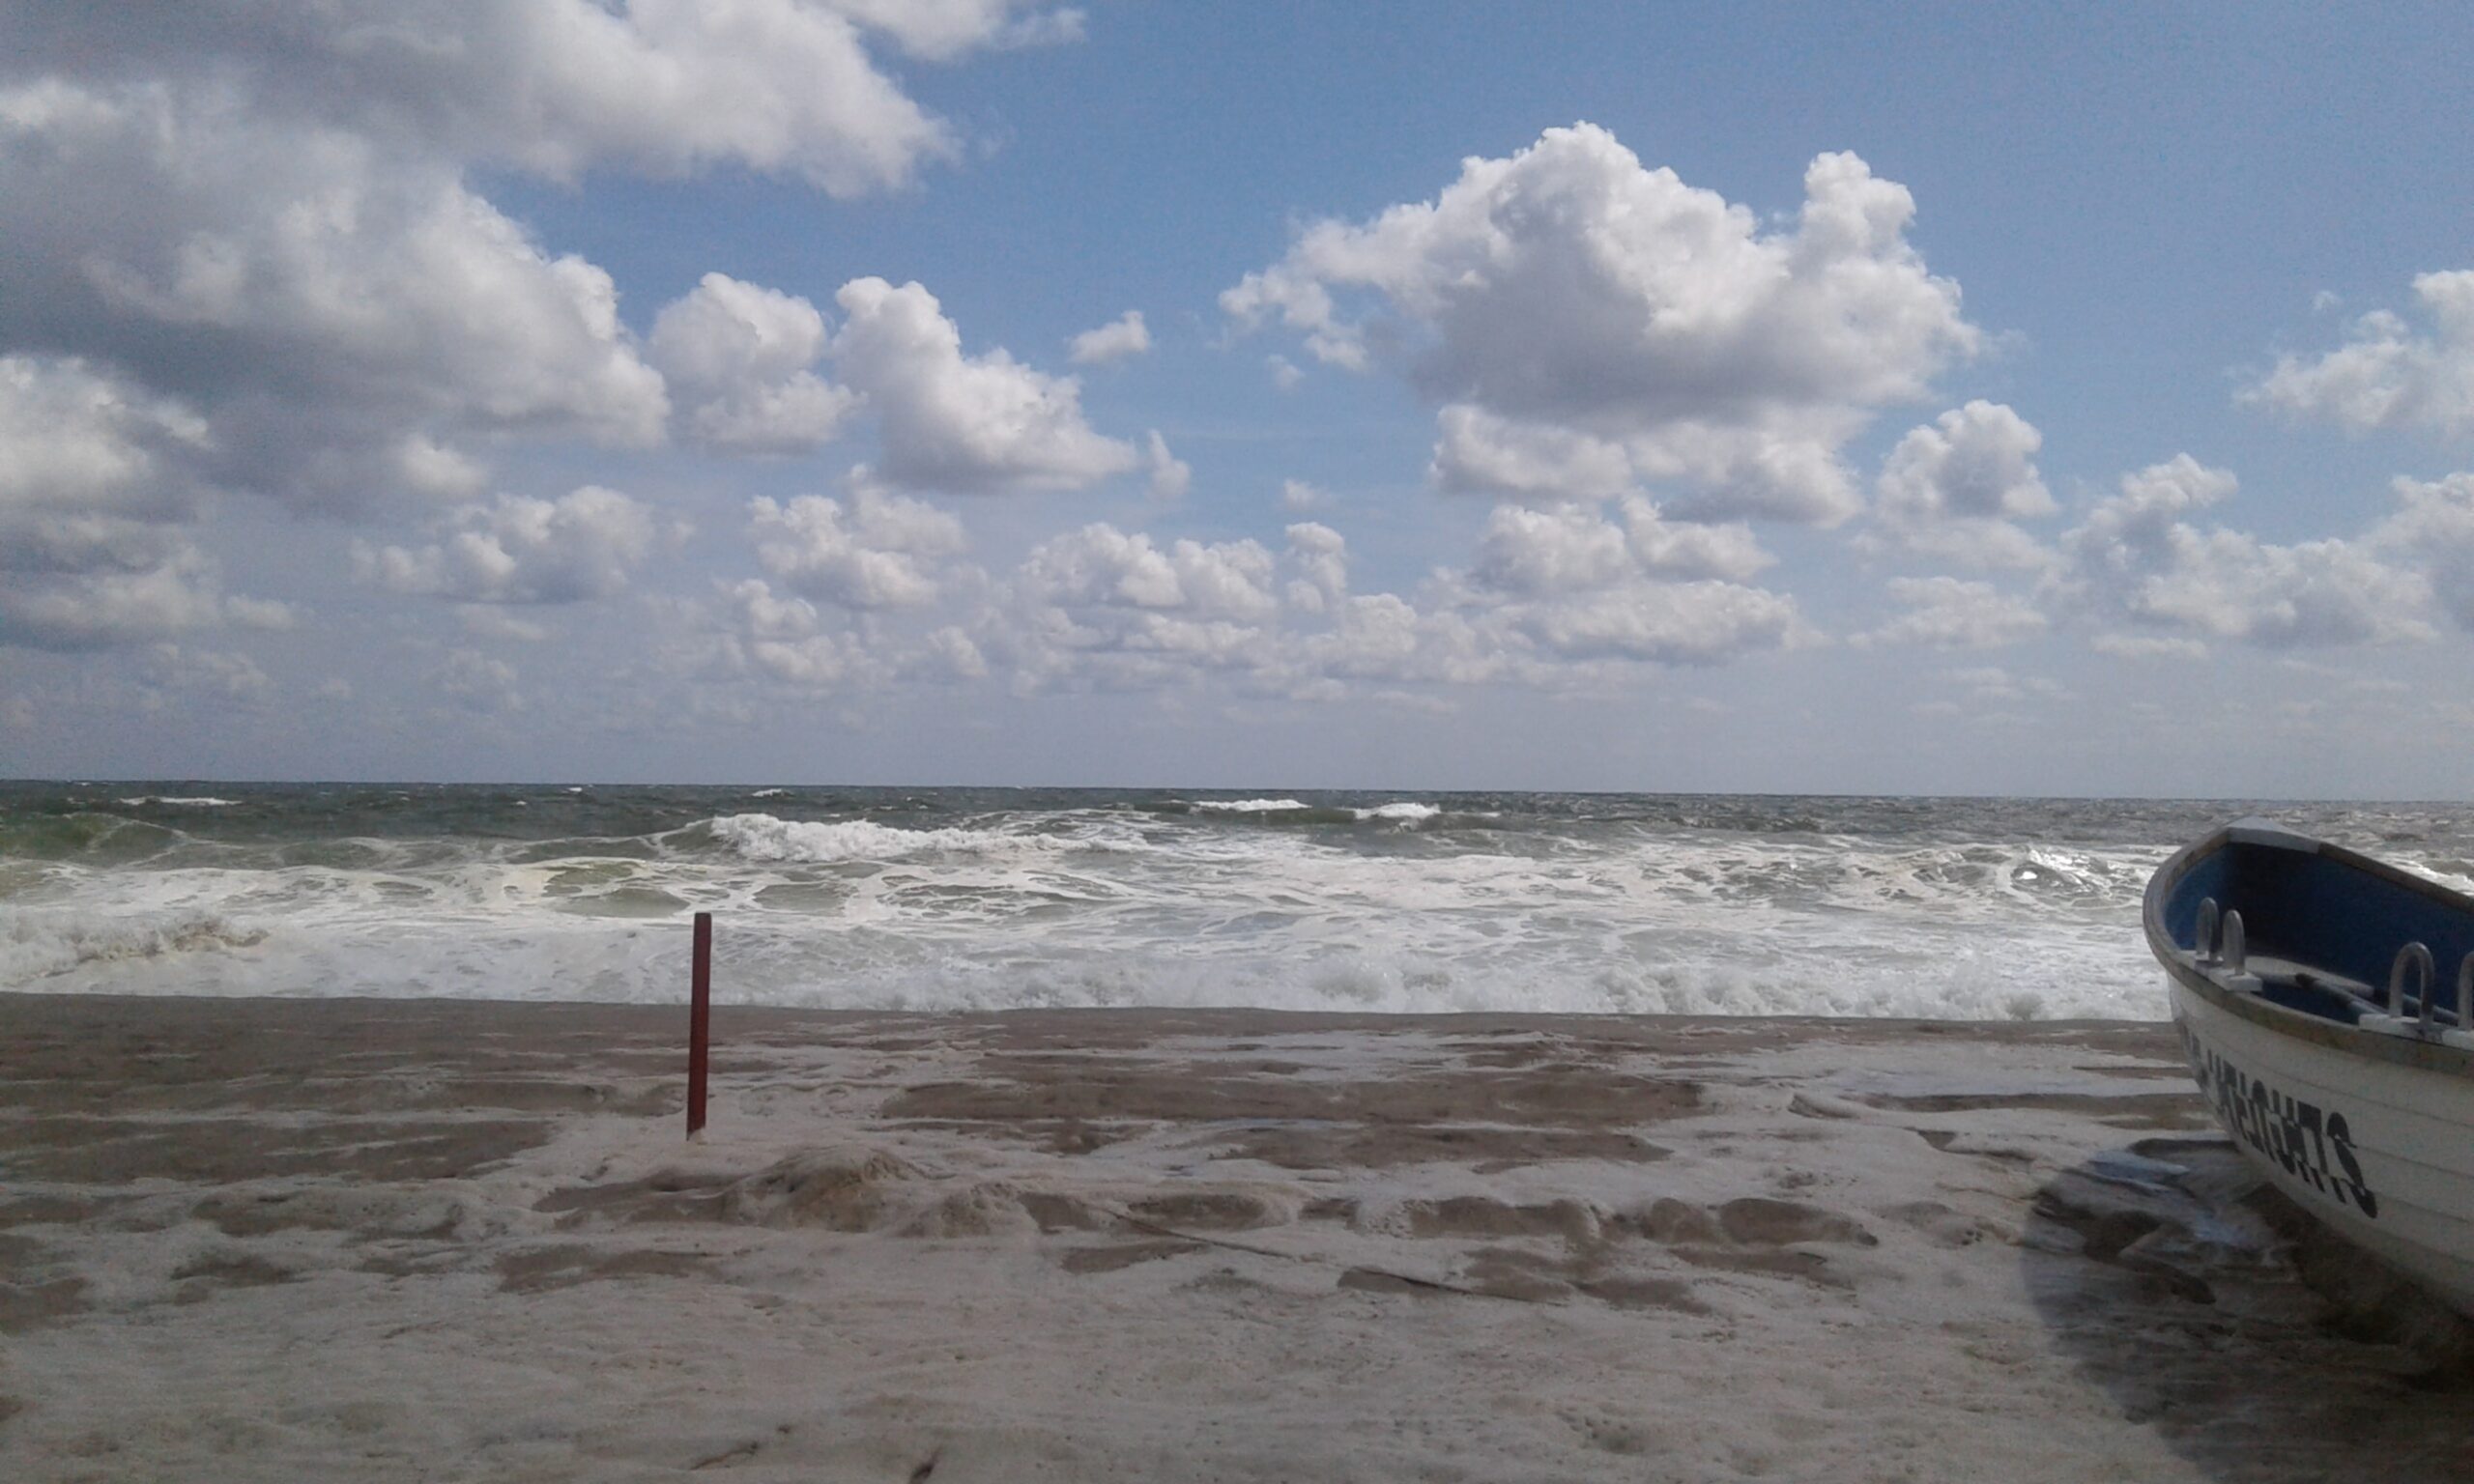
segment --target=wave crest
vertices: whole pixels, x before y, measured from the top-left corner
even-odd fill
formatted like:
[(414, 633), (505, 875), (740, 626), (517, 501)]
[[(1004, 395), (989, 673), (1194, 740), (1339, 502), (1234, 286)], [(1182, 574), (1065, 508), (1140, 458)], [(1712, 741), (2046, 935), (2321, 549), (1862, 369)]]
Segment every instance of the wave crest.
[(0, 985), (19, 986), (93, 963), (163, 957), (178, 955), (255, 946), (266, 939), (264, 931), (243, 928), (218, 915), (207, 913), (171, 914), (149, 919), (97, 918), (71, 912), (29, 912), (14, 918), (0, 933)]
[(825, 863), (881, 861), (939, 853), (986, 854), (1054, 850), (1063, 843), (1050, 838), (964, 828), (905, 829), (864, 821), (794, 821), (760, 813), (721, 816), (709, 822), (713, 836), (744, 858), (759, 861)]

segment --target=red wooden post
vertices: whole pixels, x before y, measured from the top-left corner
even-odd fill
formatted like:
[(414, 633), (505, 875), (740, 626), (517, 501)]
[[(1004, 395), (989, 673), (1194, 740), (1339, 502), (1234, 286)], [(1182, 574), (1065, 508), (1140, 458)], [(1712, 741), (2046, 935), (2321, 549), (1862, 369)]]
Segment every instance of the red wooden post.
[(709, 1044), (711, 913), (699, 911), (694, 917), (690, 1040), (686, 1121), (687, 1134), (692, 1139), (699, 1135), (706, 1121), (707, 1070)]

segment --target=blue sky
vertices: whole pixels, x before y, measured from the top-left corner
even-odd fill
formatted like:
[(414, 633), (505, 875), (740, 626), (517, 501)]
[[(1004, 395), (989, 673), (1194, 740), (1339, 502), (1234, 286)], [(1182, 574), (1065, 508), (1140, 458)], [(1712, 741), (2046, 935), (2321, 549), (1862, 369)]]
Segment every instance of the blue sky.
[(742, 0), (729, 6), (478, 0), (300, 9), (242, 1), (154, 15), (51, 8), (0, 23), (0, 756), (18, 775), (1087, 784), (2461, 797), (2474, 788), (2474, 121), (2459, 100), (2474, 22), (2458, 7), (2145, 6), (2098, 19), (2012, 7), (1243, 7)]

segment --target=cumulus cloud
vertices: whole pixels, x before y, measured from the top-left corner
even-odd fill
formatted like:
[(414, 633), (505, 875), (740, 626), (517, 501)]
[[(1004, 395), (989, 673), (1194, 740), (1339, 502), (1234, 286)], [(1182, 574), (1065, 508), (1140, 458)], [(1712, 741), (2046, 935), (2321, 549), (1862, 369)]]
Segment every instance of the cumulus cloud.
[(16, 355), (0, 357), (0, 570), (72, 572), (99, 569), (139, 570), (159, 561), (170, 548), (166, 528), (193, 517), (198, 491), (191, 468), (211, 444), (205, 421), (175, 403), (149, 395), (77, 360)]
[(60, 650), (93, 649), (158, 640), (188, 631), (228, 625), (265, 629), (291, 628), (297, 617), (286, 604), (222, 594), (216, 562), (194, 548), (182, 543), (149, 564), (132, 569), (41, 573), (12, 580), (0, 591), (0, 644)]
[(1288, 691), (1301, 682), (1296, 623), (1345, 601), (1346, 543), (1327, 528), (1303, 523), (1288, 528), (1289, 548), (1279, 556), (1257, 541), (1159, 543), (1148, 535), (1098, 522), (1039, 544), (1017, 569), (980, 641), (989, 660), (1011, 672), (1018, 690), (1091, 687), (1119, 690), (1173, 688), (1218, 673), (1257, 691)]
[(1527, 605), (1505, 612), (1506, 622), (1552, 655), (1562, 660), (1617, 659), (1668, 665), (1704, 666), (1723, 663), (1753, 651), (1784, 647), (1796, 642), (1802, 628), (1797, 604), (1791, 596), (1729, 583), (1700, 582), (1680, 584), (1646, 583), (1602, 589), (1560, 601)]
[(2459, 472), (2431, 482), (2400, 477), (2392, 485), (2402, 508), (2367, 533), (2366, 544), (2388, 560), (2420, 571), (2431, 585), (2437, 601), (2460, 626), (2474, 632), (2474, 472)]
[(1025, 560), (1019, 575), (1025, 591), (1037, 601), (1068, 608), (1172, 612), (1209, 617), (1262, 618), (1279, 607), (1271, 591), (1273, 557), (1258, 542), (1202, 543), (1184, 538), (1163, 548), (1142, 532), (1128, 533), (1101, 522), (1042, 543)]
[(1183, 499), (1192, 487), (1192, 470), (1189, 464), (1173, 456), (1162, 435), (1153, 429), (1147, 436), (1144, 463), (1148, 471), (1148, 487), (1153, 498), (1164, 502), (1172, 502)]
[(1942, 577), (1893, 579), (1888, 585), (1889, 595), (1906, 611), (1879, 629), (1852, 637), (1851, 642), (1861, 645), (1923, 645), (1942, 648), (1994, 648), (2031, 638), (2048, 628), (2047, 616), (2028, 598), (2002, 592), (1991, 583)]
[(525, 434), (639, 444), (658, 439), (668, 405), (660, 376), (642, 361), (617, 315), (617, 292), (607, 273), (575, 256), (554, 256), (463, 183), (455, 164), (331, 127), (269, 123), (222, 90), (197, 92), (136, 84), (102, 90), (49, 80), (0, 89), (0, 195), (14, 202), (0, 262), (0, 346), (36, 344), (79, 357), (207, 419), (217, 481), (318, 509), (360, 508), (386, 491), (456, 478), (455, 439)]
[(355, 558), (363, 577), (393, 591), (481, 604), (563, 604), (610, 597), (625, 589), (630, 573), (645, 560), (654, 541), (650, 509), (641, 502), (607, 487), (584, 486), (554, 501), (507, 495), (489, 509), (469, 511), (461, 518), (464, 528), (441, 545), (420, 548), (358, 546)]
[(148, 652), (142, 673), (156, 686), (186, 691), (201, 691), (243, 702), (262, 701), (273, 695), (275, 685), (254, 659), (240, 652), (187, 649), (174, 642), (156, 643)]
[(1942, 365), (1975, 349), (1979, 333), (1961, 317), (1957, 286), (1929, 273), (1905, 236), (1914, 206), (1905, 187), (1878, 179), (1853, 155), (1821, 155), (1806, 172), (1804, 204), (1795, 228), (1765, 231), (1753, 212), (1643, 163), (1601, 128), (1556, 128), (1508, 159), (1472, 158), (1434, 201), (1394, 206), (1364, 224), (1325, 221), (1307, 229), (1278, 264), (1248, 275), (1222, 296), (1223, 308), (1244, 328), (1278, 319), (1320, 360), (1355, 371), (1391, 363), (1444, 412), (1434, 468), (1444, 487), (1526, 497), (1590, 498), (1651, 479), (1685, 485), (1684, 514), (1837, 522), (1860, 504), (1837, 450), (1882, 406), (1921, 398)]
[(1514, 683), (1553, 690), (1600, 684), (1627, 665), (1713, 665), (1748, 652), (1800, 643), (1810, 637), (1793, 599), (1712, 574), (1745, 574), (1769, 562), (1741, 528), (1671, 527), (1637, 497), (1612, 522), (1589, 507), (1501, 507), (1468, 571), (1438, 571), (1415, 596), (1350, 591), (1348, 545), (1338, 530), (1314, 521), (1290, 524), (1280, 552), (1253, 541), (1165, 542), (1100, 523), (1041, 544), (1013, 575), (976, 635), (992, 665), (1012, 674), (1018, 688), (1164, 689), (1220, 676), (1242, 691), (1320, 702), (1381, 691), (1397, 702), (1417, 699), (1400, 686)]
[(1069, 343), (1069, 359), (1075, 364), (1098, 364), (1147, 353), (1151, 347), (1151, 339), (1141, 312), (1130, 309), (1115, 322), (1073, 336)]
[(903, 186), (921, 162), (953, 157), (960, 141), (872, 61), (865, 39), (873, 29), (920, 58), (948, 60), (979, 47), (1069, 37), (1076, 26), (1013, 4), (805, 3), (801, 0), (337, 0), (311, 8), (273, 3), (162, 8), (136, 26), (112, 10), (37, 7), (0, 25), (0, 52), (16, 56), (19, 70), (103, 83), (162, 79), (202, 92), (240, 79), (258, 110), (303, 125), (389, 132), (432, 150), (570, 180), (596, 166), (676, 176), (720, 163), (799, 178), (839, 196)]
[(1740, 582), (1771, 562), (1747, 528), (1683, 525), (1665, 522), (1654, 503), (1635, 497), (1623, 501), (1621, 524), (1605, 519), (1596, 509), (1579, 505), (1536, 508), (1498, 504), (1482, 535), (1471, 576), (1484, 586), (1527, 596), (1541, 596), (1600, 588), (1640, 578), (1716, 578)]
[(216, 564), (186, 535), (206, 493), (197, 465), (214, 451), (207, 423), (175, 401), (152, 396), (75, 358), (0, 355), (0, 644), (64, 649), (105, 647), (227, 624), (266, 628), (286, 626), (294, 616), (284, 605), (221, 593)]
[[(962, 142), (874, 61), (872, 46), (932, 61), (1075, 37), (1079, 14), (1000, 0), (888, 5), (876, 0), (342, 0), (304, 6), (242, 3), (126, 10), (76, 6), (0, 8), (0, 398), (23, 405), (83, 382), (109, 388), (110, 409), (89, 398), (87, 453), (105, 460), (44, 481), (41, 502), (0, 516), (0, 559), (51, 574), (12, 585), (13, 636), (89, 643), (145, 638), (267, 611), (218, 593), (197, 535), (202, 489), (267, 495), (301, 512), (385, 514), (389, 500), (470, 500), (488, 487), (490, 446), (524, 440), (644, 446), (677, 434), (724, 452), (801, 452), (831, 437), (857, 398), (814, 372), (826, 326), (807, 302), (714, 274), (662, 315), (647, 345), (629, 331), (606, 271), (547, 246), (483, 196), (479, 170), (517, 171), (571, 181), (602, 169), (673, 176), (722, 166), (800, 180), (840, 196), (901, 187)], [(516, 601), (529, 578), (490, 579), (493, 526), (433, 553), (397, 552), (431, 570), (397, 580)], [(1070, 426), (992, 459), (998, 477), (1065, 478), (1109, 451), (1075, 445)], [(11, 441), (19, 467), (64, 452), (63, 435)]]
[(762, 569), (799, 595), (855, 610), (917, 607), (933, 601), (938, 594), (937, 569), (942, 560), (964, 552), (967, 543), (961, 521), (932, 505), (860, 484), (846, 502), (820, 497), (800, 497), (784, 505), (765, 498), (750, 501), (751, 527)]
[(2055, 600), (2104, 619), (2120, 619), (2172, 637), (2235, 641), (2272, 648), (2396, 642), (2430, 638), (2433, 629), (2421, 615), (2432, 605), (2432, 586), (2423, 572), (2392, 562), (2378, 543), (2332, 538), (2281, 547), (2222, 526), (2203, 528), (2186, 517), (2231, 497), (2238, 486), (2233, 474), (2181, 456), (2123, 477), (2118, 494), (2101, 502), (2061, 542), (2071, 567), (2052, 585)]
[(1283, 509), (1293, 512), (1301, 512), (1319, 508), (1328, 502), (1328, 496), (1315, 486), (1306, 481), (1287, 477), (1282, 481), (1280, 502)]
[(826, 320), (809, 300), (712, 272), (705, 275), (696, 290), (664, 307), (654, 322), (648, 344), (649, 357), (665, 378), (688, 439), (728, 451), (785, 454), (811, 451), (833, 437), (857, 400), (854, 393), (826, 382), (812, 369), (827, 349)]
[(826, 6), (869, 27), (887, 33), (909, 54), (940, 62), (981, 47), (1009, 49), (1062, 43), (1082, 38), (1084, 14), (1071, 7), (1045, 11), (1018, 0), (824, 0)]
[(1347, 598), (1347, 555), (1345, 539), (1338, 531), (1319, 523), (1302, 522), (1285, 527), (1289, 556), (1296, 574), (1284, 590), (1291, 608), (1319, 614)]
[(1636, 476), (1630, 453), (1622, 442), (1559, 425), (1517, 422), (1466, 404), (1444, 408), (1438, 415), (1438, 434), (1428, 477), (1447, 493), (1551, 500), (1602, 499), (1631, 489)]
[(1949, 557), (1971, 565), (2040, 568), (2051, 564), (2052, 553), (2014, 522), (2052, 515), (2057, 508), (2032, 460), (2043, 440), (2039, 431), (2007, 407), (1976, 399), (1909, 432), (1888, 454), (1877, 484), (1877, 516), (1884, 532), (1907, 550)]
[(2413, 290), (2431, 328), (2419, 333), (2404, 317), (2384, 309), (2366, 314), (2353, 323), (2345, 344), (2313, 360), (2286, 355), (2264, 378), (2243, 390), (2242, 399), (2330, 422), (2355, 433), (2385, 429), (2414, 429), (2454, 437), (2474, 431), (2474, 270), (2425, 273), (2413, 279)]
[(481, 714), (521, 711), (524, 707), (519, 675), (513, 666), (471, 648), (459, 647), (449, 651), (426, 674), (429, 683), (467, 709)]
[(777, 681), (796, 689), (819, 693), (876, 684), (878, 677), (875, 662), (859, 637), (847, 629), (831, 629), (819, 610), (804, 598), (777, 596), (763, 581), (748, 580), (734, 585), (729, 592), (742, 630), (729, 642), (733, 657)]
[(865, 396), (877, 418), (884, 476), (906, 487), (967, 493), (1037, 488), (1078, 488), (1134, 468), (1138, 456), (1130, 444), (1096, 434), (1083, 420), (1078, 381), (1021, 365), (1001, 348), (974, 357), (963, 355), (960, 332), (930, 292), (915, 282), (898, 287), (872, 276), (851, 281), (836, 295), (847, 321), (833, 340), (832, 356), (843, 382)]

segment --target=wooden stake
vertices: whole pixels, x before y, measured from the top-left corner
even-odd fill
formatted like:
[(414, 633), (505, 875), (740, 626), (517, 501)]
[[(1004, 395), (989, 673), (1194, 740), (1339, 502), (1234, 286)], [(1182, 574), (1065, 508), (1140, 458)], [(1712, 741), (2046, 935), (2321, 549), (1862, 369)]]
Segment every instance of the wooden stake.
[(699, 1137), (706, 1120), (709, 1043), (711, 913), (699, 911), (694, 916), (690, 1039), (686, 1120), (687, 1135), (691, 1140)]

